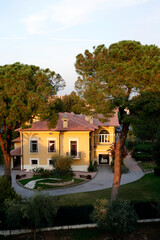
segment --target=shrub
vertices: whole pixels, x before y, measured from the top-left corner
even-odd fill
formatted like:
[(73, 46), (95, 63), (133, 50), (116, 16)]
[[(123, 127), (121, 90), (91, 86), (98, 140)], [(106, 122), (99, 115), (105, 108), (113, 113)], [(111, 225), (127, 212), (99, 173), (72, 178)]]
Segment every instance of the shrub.
[(12, 199), (19, 198), (19, 194), (18, 196), (15, 191), (14, 192), (14, 188), (11, 185), (9, 181), (5, 176), (1, 176), (0, 179), (0, 205), (3, 204), (6, 199)]
[(132, 232), (136, 227), (137, 220), (137, 216), (135, 211), (133, 207), (129, 201), (119, 200), (116, 201), (112, 200), (109, 204), (107, 200), (103, 199), (100, 200), (97, 200), (94, 206), (94, 209), (92, 214), (92, 218), (99, 226), (104, 228), (113, 233), (119, 234), (122, 233)]
[(44, 170), (44, 168), (34, 168), (32, 171), (35, 173), (42, 173)]
[(129, 171), (129, 170), (124, 164), (121, 168), (121, 174), (126, 173), (130, 172)]
[(14, 200), (10, 200), (6, 201), (5, 205), (6, 207), (6, 222), (7, 226), (9, 229), (13, 229), (20, 228), (22, 225), (22, 218), (23, 220), (22, 213), (22, 208), (21, 210), (22, 206), (20, 205), (22, 205), (20, 201), (16, 201), (14, 198)]
[(109, 201), (106, 199), (97, 199), (94, 205), (94, 209), (91, 215), (91, 220), (92, 218), (93, 222), (96, 222), (99, 227), (107, 228), (106, 227), (106, 221), (107, 213), (109, 206)]
[(71, 165), (73, 161), (73, 158), (70, 156), (66, 156), (54, 155), (52, 158), (53, 162), (53, 166), (55, 169), (57, 174), (58, 173), (60, 175), (73, 175), (72, 168), (71, 170)]
[(89, 172), (93, 172), (97, 171), (97, 161), (94, 161), (94, 164), (92, 160), (91, 159), (89, 165), (88, 170)]

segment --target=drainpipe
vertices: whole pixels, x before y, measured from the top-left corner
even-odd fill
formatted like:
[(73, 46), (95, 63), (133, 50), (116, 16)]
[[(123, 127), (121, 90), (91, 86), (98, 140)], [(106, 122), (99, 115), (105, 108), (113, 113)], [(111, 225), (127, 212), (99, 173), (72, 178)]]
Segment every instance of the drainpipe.
[(24, 166), (23, 153), (23, 132), (22, 134), (22, 170), (24, 170)]
[(59, 134), (59, 156), (60, 154), (60, 132)]

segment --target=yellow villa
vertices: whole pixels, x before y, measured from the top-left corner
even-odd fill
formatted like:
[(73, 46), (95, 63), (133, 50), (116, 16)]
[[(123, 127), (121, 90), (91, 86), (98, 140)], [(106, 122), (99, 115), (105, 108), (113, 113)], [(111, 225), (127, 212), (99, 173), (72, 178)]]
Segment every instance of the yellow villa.
[(15, 130), (20, 132), (20, 137), (12, 141), (14, 144), (14, 148), (11, 152), (11, 167), (16, 168), (18, 167), (22, 170), (31, 170), (37, 167), (42, 167), (48, 169), (52, 169), (52, 163), (51, 159), (54, 154), (67, 155), (71, 155), (74, 159), (72, 167), (73, 170), (86, 171), (89, 165), (89, 160), (95, 161), (99, 164), (111, 164), (112, 160), (111, 154), (109, 150), (111, 146), (115, 143), (115, 127), (119, 125), (117, 112), (106, 122), (102, 123), (96, 118), (91, 117), (80, 114), (68, 113), (59, 113), (59, 117), (57, 125), (54, 129), (49, 129), (46, 121), (39, 121), (38, 119), (28, 128), (23, 129), (21, 128)]

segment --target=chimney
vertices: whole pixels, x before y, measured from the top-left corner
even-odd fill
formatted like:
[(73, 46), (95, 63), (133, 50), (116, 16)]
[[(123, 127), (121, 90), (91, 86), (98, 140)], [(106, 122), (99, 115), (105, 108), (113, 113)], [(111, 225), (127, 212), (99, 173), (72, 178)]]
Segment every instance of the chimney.
[(93, 125), (93, 118), (94, 117), (90, 116), (90, 121), (89, 119), (91, 125), (92, 123)]
[(91, 116), (86, 116), (85, 114), (85, 120), (91, 124), (93, 124), (93, 117)]
[(85, 114), (85, 121), (88, 121), (89, 123), (90, 117), (91, 116), (86, 116)]
[(67, 115), (65, 113), (62, 118), (63, 124), (63, 128), (68, 128), (68, 123), (69, 119)]

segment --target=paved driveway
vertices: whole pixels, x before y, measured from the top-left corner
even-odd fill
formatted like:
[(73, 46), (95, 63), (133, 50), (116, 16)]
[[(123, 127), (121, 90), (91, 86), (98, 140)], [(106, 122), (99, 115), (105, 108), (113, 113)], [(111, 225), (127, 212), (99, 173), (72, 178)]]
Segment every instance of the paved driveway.
[[(98, 169), (98, 172), (96, 176), (90, 181), (86, 183), (68, 188), (51, 190), (47, 190), (43, 191), (43, 193), (47, 193), (50, 195), (60, 195), (73, 193), (86, 192), (110, 188), (112, 185), (114, 175), (110, 166), (103, 165), (105, 166), (100, 165)], [(121, 185), (135, 181), (142, 177), (144, 175), (142, 171), (135, 161), (135, 160), (130, 157), (130, 155), (128, 155), (125, 160), (125, 163), (130, 170), (128, 174), (123, 174), (121, 178)], [(29, 197), (36, 193), (34, 192), (36, 191), (26, 189), (20, 186), (16, 181), (15, 176), (19, 171), (12, 171), (12, 185), (15, 189), (17, 193), (19, 193), (24, 197)], [(3, 171), (1, 167), (0, 172), (3, 175)]]

